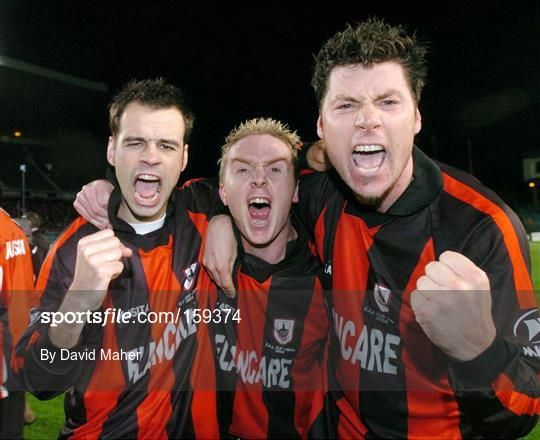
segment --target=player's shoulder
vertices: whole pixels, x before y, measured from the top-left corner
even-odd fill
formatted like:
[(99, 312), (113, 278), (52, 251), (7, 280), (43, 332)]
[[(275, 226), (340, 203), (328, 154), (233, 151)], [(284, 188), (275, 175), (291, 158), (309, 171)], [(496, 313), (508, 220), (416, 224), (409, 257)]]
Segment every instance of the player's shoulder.
[(514, 228), (520, 225), (519, 219), (515, 212), (492, 190), (483, 184), (474, 176), (466, 172), (442, 163), (436, 162), (441, 170), (443, 185), (442, 197), (447, 203), (452, 205), (452, 209), (446, 209), (447, 213), (451, 213), (455, 216), (463, 216), (464, 211), (474, 211), (476, 215), (469, 214), (465, 217), (472, 218), (476, 216), (489, 218), (494, 224), (502, 225), (510, 221)]
[(84, 218), (79, 216), (68, 225), (58, 236), (52, 244), (50, 248), (50, 252), (53, 253), (57, 252), (60, 248), (75, 247), (77, 246), (79, 240), (84, 237), (90, 235), (99, 231), (99, 229), (93, 225)]
[(301, 175), (299, 183), (299, 189), (300, 203), (304, 205), (309, 205), (314, 204), (319, 207), (326, 205), (326, 203), (333, 201), (337, 198), (346, 197), (350, 194), (350, 191), (334, 169), (326, 172), (312, 172)]
[(466, 201), (479, 203), (482, 200), (489, 202), (499, 207), (506, 206), (505, 202), (492, 190), (479, 181), (476, 177), (469, 173), (459, 169), (440, 162), (435, 162), (441, 170), (443, 181), (443, 191), (448, 194)]
[(26, 235), (22, 226), (17, 223), (3, 208), (0, 208), (0, 235), (2, 239), (21, 238), (26, 238)]
[(176, 209), (186, 209), (190, 211), (209, 213), (214, 209), (218, 201), (218, 195), (219, 183), (217, 178), (198, 178), (189, 180), (179, 187), (175, 194), (176, 202)]

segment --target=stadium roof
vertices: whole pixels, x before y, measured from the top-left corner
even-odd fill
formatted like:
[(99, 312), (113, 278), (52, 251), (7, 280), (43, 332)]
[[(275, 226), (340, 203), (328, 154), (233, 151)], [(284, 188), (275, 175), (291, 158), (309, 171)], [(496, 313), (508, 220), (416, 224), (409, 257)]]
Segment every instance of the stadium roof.
[(19, 187), (21, 181), (20, 164), (27, 164), (26, 184), (27, 188), (66, 190), (77, 188), (82, 183), (102, 174), (105, 166), (104, 155), (96, 154), (96, 150), (104, 149), (107, 133), (102, 131), (106, 124), (106, 108), (108, 97), (108, 84), (88, 80), (4, 56), (0, 56), (0, 120), (0, 151), (6, 160), (0, 161), (0, 186)]

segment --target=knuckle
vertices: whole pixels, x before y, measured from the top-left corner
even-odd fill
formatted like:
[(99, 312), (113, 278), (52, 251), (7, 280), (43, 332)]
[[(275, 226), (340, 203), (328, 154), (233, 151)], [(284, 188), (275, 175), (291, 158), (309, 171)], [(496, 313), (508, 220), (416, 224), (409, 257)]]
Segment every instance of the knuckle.
[(479, 270), (475, 271), (472, 276), (472, 280), (475, 286), (481, 288), (485, 287), (489, 282), (487, 275), (483, 271)]
[(417, 279), (417, 287), (420, 289), (425, 289), (427, 286), (428, 281), (428, 277), (424, 275)]
[(432, 261), (425, 266), (425, 273), (428, 275), (433, 275), (440, 263)]

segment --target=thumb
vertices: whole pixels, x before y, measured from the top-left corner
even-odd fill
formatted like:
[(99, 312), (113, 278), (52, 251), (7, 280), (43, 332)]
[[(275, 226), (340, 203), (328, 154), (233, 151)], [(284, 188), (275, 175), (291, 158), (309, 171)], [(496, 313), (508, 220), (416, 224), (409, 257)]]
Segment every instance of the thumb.
[(228, 274), (222, 277), (223, 288), (221, 289), (226, 293), (229, 298), (235, 298), (236, 294), (235, 287), (233, 281), (233, 280), (230, 274)]
[(415, 288), (415, 290), (411, 292), (410, 298), (410, 302), (413, 313), (414, 312), (419, 308), (421, 301), (422, 303), (423, 298), (422, 294), (417, 290)]
[(122, 257), (131, 257), (133, 253), (133, 252), (130, 248), (126, 246), (122, 243), (120, 245), (121, 247)]

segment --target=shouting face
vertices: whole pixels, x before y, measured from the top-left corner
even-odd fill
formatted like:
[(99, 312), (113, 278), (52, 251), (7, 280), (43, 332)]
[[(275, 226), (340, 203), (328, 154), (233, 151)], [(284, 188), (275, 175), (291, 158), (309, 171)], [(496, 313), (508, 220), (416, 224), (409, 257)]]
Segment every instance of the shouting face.
[(122, 191), (122, 200), (118, 214), (120, 218), (131, 223), (137, 223), (157, 220), (165, 214), (168, 200), (171, 193), (176, 186), (180, 175), (187, 165), (187, 144), (183, 143), (184, 131), (184, 121), (181, 113), (176, 107), (164, 108), (154, 108), (132, 101), (126, 107), (121, 117), (117, 135), (110, 137), (107, 153), (108, 162), (115, 167), (116, 175)]
[(297, 201), (297, 187), (290, 148), (282, 141), (268, 134), (251, 134), (241, 139), (232, 145), (228, 153), (224, 176), (220, 189), (220, 195), (224, 203), (228, 206), (236, 224), (242, 235), (244, 246), (249, 253), (261, 256), (260, 250), (279, 247), (283, 256), (290, 233), (289, 213), (292, 203)]
[(413, 170), (412, 153), (414, 137), (421, 129), (421, 118), (402, 67), (398, 62), (387, 61), (370, 66), (359, 65), (334, 67), (329, 77), (327, 92), (323, 100), (317, 125), (318, 134), (325, 141), (329, 160), (345, 182), (353, 191), (358, 200), (363, 203), (374, 205), (381, 211), (386, 211), (404, 191), (410, 182)]

